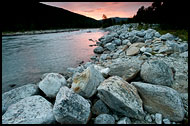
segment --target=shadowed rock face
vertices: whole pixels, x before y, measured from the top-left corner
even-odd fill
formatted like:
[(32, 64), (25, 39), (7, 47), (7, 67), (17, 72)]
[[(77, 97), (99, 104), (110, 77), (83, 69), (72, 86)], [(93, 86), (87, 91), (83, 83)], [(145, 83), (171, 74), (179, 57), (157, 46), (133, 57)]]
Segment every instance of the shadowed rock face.
[(74, 92), (74, 91), (65, 86), (63, 86), (59, 91), (56, 97), (56, 100), (53, 108), (53, 112), (55, 116), (56, 120), (62, 124), (86, 124), (89, 118), (90, 114), (90, 105), (88, 101), (81, 96), (75, 93)]
[(99, 85), (104, 79), (104, 78), (100, 72), (96, 70), (93, 66), (88, 67), (85, 71), (84, 71), (80, 74), (74, 77), (73, 80), (72, 87), (71, 87), (74, 91), (75, 92), (79, 94), (84, 97), (88, 98), (95, 94), (97, 90), (97, 88)]
[(108, 105), (109, 107), (122, 115), (126, 115), (125, 116), (134, 118), (139, 119), (143, 119), (144, 117), (144, 113), (142, 105), (142, 101), (139, 96), (135, 87), (127, 82), (125, 81), (121, 78), (117, 76), (113, 76), (109, 78), (102, 82), (98, 88), (98, 95), (102, 101)]
[(55, 123), (55, 118), (53, 114), (53, 106), (51, 103), (41, 96), (37, 95), (29, 97), (27, 97), (14, 104), (10, 106), (6, 112), (2, 117), (2, 123), (5, 124), (50, 124)]
[(158, 85), (170, 86), (172, 85), (174, 80), (173, 77), (174, 76), (171, 68), (164, 62), (160, 60), (157, 60), (153, 61), (148, 61), (146, 62), (142, 65), (140, 74), (143, 80), (146, 82)]
[(145, 110), (150, 113), (160, 113), (164, 116), (163, 117), (170, 119), (172, 121), (182, 121), (184, 117), (184, 111), (183, 104), (178, 92), (173, 89), (166, 86), (157, 85), (147, 84), (149, 83), (135, 82), (130, 83), (135, 86), (137, 89), (143, 101), (143, 105)]

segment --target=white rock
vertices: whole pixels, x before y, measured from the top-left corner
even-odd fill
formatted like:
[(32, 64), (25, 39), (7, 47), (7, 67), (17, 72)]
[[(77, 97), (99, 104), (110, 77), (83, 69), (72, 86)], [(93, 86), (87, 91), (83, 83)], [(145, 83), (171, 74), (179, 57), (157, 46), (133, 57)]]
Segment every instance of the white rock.
[(66, 86), (67, 84), (67, 82), (65, 78), (61, 74), (55, 73), (48, 73), (43, 80), (39, 82), (39, 87), (47, 96), (51, 98), (55, 98), (57, 93), (58, 93), (59, 89), (63, 86)]
[(156, 113), (155, 116), (155, 120), (156, 124), (162, 124), (162, 114), (158, 113)]
[(142, 101), (139, 96), (135, 87), (131, 85), (125, 81), (121, 78), (117, 76), (113, 76), (103, 81), (98, 88), (98, 97), (112, 109), (119, 113), (128, 117), (130, 117), (138, 119), (143, 119), (144, 117), (144, 112), (142, 106)]
[(171, 124), (170, 120), (166, 118), (164, 120), (163, 118), (163, 123), (166, 124)]
[(36, 95), (34, 96), (27, 97), (14, 104), (11, 105), (6, 112), (2, 117), (2, 123), (5, 124), (50, 124), (55, 123), (55, 118), (53, 114), (53, 110), (52, 110), (53, 105), (44, 98), (42, 96)]
[(131, 124), (131, 120), (127, 117), (124, 117), (120, 119), (117, 123), (118, 124)]
[(90, 117), (90, 105), (88, 101), (81, 96), (73, 92), (74, 91), (68, 88), (69, 87), (63, 86), (59, 91), (56, 97), (55, 103), (53, 107), (53, 112), (56, 119), (59, 123), (64, 124), (86, 124)]
[(176, 90), (173, 89), (166, 86), (156, 85), (146, 83), (138, 82), (132, 82), (131, 84), (135, 86), (138, 91), (139, 95), (140, 95), (142, 100), (143, 100), (143, 105), (145, 110), (150, 113), (160, 113), (164, 116), (163, 117), (170, 119), (172, 121), (182, 121), (184, 117), (184, 108), (183, 103), (179, 94)]
[(10, 105), (14, 104), (24, 98), (27, 97), (34, 95), (40, 94), (39, 93), (39, 89), (37, 85), (33, 84), (28, 84), (23, 86), (22, 86), (11, 90), (2, 94), (2, 113), (6, 113), (5, 112)]

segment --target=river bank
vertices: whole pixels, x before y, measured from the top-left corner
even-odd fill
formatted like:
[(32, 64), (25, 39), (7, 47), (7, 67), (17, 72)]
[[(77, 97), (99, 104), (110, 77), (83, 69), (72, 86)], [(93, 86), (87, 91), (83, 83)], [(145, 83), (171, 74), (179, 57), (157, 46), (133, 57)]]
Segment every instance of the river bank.
[[(95, 55), (90, 58), (93, 61), (81, 63), (77, 68), (67, 68), (67, 73), (62, 75), (58, 73), (47, 73), (41, 76), (41, 80), (35, 84), (29, 84), (12, 90), (3, 94), (3, 113), (2, 120), (3, 124), (24, 123), (36, 123), (41, 124), (45, 123), (72, 124), (153, 124), (188, 124), (188, 45), (186, 41), (182, 41), (180, 38), (169, 33), (162, 35), (157, 31), (150, 28), (146, 30), (143, 29), (137, 30), (138, 24), (125, 24), (121, 26), (112, 26), (105, 29), (109, 31), (109, 33), (99, 39), (96, 43), (99, 46), (94, 49)], [(22, 92), (22, 96), (18, 94)], [(23, 106), (22, 108), (17, 106)], [(15, 113), (20, 113), (16, 115)]]
[(30, 31), (16, 32), (2, 32), (2, 36), (9, 36), (24, 35), (30, 35), (41, 34), (54, 33), (67, 32), (78, 31), (82, 29), (80, 28), (73, 28), (71, 29), (62, 29), (48, 30), (38, 30)]

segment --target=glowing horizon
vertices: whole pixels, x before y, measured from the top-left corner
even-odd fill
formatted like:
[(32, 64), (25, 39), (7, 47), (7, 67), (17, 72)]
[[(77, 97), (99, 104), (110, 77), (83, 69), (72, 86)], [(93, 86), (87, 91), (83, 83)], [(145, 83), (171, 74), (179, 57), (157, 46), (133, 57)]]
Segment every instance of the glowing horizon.
[(57, 7), (65, 9), (70, 11), (76, 13), (99, 20), (102, 19), (102, 15), (105, 14), (108, 18), (113, 17), (130, 18), (132, 18), (136, 13), (141, 6), (147, 7), (152, 5), (153, 2), (39, 2), (48, 5)]

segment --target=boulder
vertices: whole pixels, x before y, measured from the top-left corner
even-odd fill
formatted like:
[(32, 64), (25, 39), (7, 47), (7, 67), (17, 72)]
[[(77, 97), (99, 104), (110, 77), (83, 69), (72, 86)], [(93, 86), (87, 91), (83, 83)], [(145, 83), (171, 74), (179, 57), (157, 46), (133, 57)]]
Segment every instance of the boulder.
[(116, 47), (115, 48), (115, 44), (109, 43), (108, 43), (103, 47), (105, 47), (110, 51), (114, 51)]
[(159, 32), (155, 32), (154, 35), (155, 37), (160, 38), (161, 36)]
[(94, 53), (100, 54), (104, 52), (104, 51), (103, 47), (99, 46), (100, 47), (96, 47), (94, 50)]
[(108, 114), (109, 112), (109, 110), (107, 106), (106, 106), (104, 102), (101, 101), (103, 100), (100, 100), (96, 101), (96, 102), (92, 107), (92, 113), (96, 115), (104, 114)]
[(150, 115), (148, 113), (145, 117), (145, 121), (149, 122), (150, 124), (152, 121), (152, 119)]
[(129, 46), (131, 47), (136, 47), (140, 48), (144, 46), (145, 44), (141, 42), (136, 42), (138, 43), (133, 43), (133, 44)]
[(120, 114), (125, 116), (134, 118), (139, 119), (143, 119), (144, 117), (144, 113), (142, 105), (142, 101), (137, 92), (136, 88), (132, 85), (125, 81), (121, 78), (117, 76), (113, 76), (103, 81), (98, 88), (98, 97), (105, 103), (113, 110)]
[(139, 53), (139, 48), (137, 47), (129, 47), (126, 52), (127, 54), (127, 56), (131, 56), (135, 55)]
[(59, 123), (64, 124), (86, 124), (90, 117), (90, 105), (88, 101), (81, 96), (77, 94), (72, 90), (65, 86), (59, 90), (59, 91), (56, 97), (55, 103), (53, 107), (53, 113), (55, 117), (55, 118)]
[(174, 76), (171, 68), (164, 62), (160, 60), (152, 60), (150, 61), (146, 61), (141, 67), (140, 75), (145, 82), (147, 82), (158, 85), (170, 86), (172, 85), (174, 80), (173, 77)]
[(180, 44), (179, 47), (180, 52), (183, 52), (188, 51), (188, 43), (185, 42), (185, 43)]
[(59, 89), (63, 86), (66, 86), (67, 84), (67, 82), (65, 78), (61, 74), (55, 73), (48, 73), (45, 77), (44, 79), (39, 82), (39, 87), (46, 95), (47, 96), (51, 98), (55, 98), (57, 93), (58, 93)]
[(33, 84), (28, 84), (23, 86), (22, 86), (11, 90), (2, 94), (2, 113), (4, 114), (7, 109), (10, 105), (14, 104), (24, 98), (27, 97), (34, 95), (40, 94), (39, 93), (39, 89), (37, 85)]
[(127, 117), (124, 117), (120, 119), (117, 123), (118, 124), (131, 124), (131, 120)]
[(95, 66), (89, 66), (88, 68), (81, 73), (75, 76), (73, 79), (72, 87), (71, 87), (74, 91), (75, 92), (79, 94), (84, 97), (88, 98), (92, 96), (96, 93), (97, 89), (97, 88), (102, 81), (104, 80), (104, 78), (100, 72), (93, 67)]
[(165, 40), (170, 40), (170, 41), (175, 39), (175, 38), (172, 34), (168, 33), (163, 35), (159, 38), (162, 40), (167, 41)]
[(134, 60), (130, 60), (126, 61), (112, 63), (110, 66), (109, 64), (110, 70), (108, 74), (111, 76), (119, 76), (123, 78), (124, 80), (129, 81), (136, 77), (136, 76), (140, 71), (140, 66), (142, 62), (132, 61)]
[(139, 95), (140, 95), (143, 102), (144, 109), (148, 112), (151, 113), (161, 113), (163, 116), (164, 117), (169, 119), (173, 121), (182, 121), (184, 117), (184, 110), (182, 101), (180, 96), (178, 92), (173, 89), (166, 86), (156, 85), (151, 84), (147, 83), (137, 82), (132, 82), (131, 84), (135, 86), (137, 88)]
[(8, 108), (6, 112), (2, 117), (2, 123), (5, 124), (50, 124), (55, 123), (55, 118), (53, 114), (53, 105), (44, 98), (42, 96), (37, 95), (33, 96), (27, 97), (14, 104), (13, 104)]
[(169, 47), (165, 45), (160, 47), (159, 46), (159, 50), (158, 53), (171, 54), (173, 53), (173, 51), (172, 47)]
[(115, 120), (114, 117), (110, 116), (112, 115), (106, 114), (101, 114), (95, 118), (94, 124), (115, 124)]

